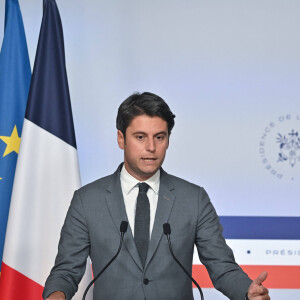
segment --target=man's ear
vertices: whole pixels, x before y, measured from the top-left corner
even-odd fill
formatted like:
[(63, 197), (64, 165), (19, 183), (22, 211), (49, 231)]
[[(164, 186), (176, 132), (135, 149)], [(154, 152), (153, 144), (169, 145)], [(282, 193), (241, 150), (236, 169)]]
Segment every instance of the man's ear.
[(170, 137), (171, 133), (170, 131), (168, 134), (168, 144), (167, 149), (168, 149), (170, 141)]
[(119, 129), (117, 132), (117, 138), (118, 144), (120, 149), (124, 149), (125, 142), (125, 138), (123, 134)]

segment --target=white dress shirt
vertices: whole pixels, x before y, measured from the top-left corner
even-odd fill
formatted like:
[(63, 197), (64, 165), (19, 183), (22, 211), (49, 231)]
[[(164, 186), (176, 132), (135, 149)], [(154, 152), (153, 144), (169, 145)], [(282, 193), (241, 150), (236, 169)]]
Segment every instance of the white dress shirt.
[[(141, 182), (129, 174), (124, 165), (123, 165), (120, 176), (122, 190), (127, 216), (132, 233), (134, 235), (135, 216), (137, 199), (139, 188), (137, 184)], [(155, 174), (144, 182), (148, 184), (149, 188), (147, 192), (147, 195), (149, 199), (150, 205), (150, 239), (154, 223), (155, 216), (157, 205), (158, 199), (158, 195), (160, 180), (160, 169)]]

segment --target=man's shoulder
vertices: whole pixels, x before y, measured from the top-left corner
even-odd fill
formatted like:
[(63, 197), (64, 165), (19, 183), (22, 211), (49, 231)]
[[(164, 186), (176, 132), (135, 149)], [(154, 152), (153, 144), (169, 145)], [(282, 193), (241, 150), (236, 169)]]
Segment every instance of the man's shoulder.
[(114, 174), (112, 174), (101, 178), (82, 186), (82, 187), (77, 190), (77, 194), (78, 192), (82, 197), (88, 195), (96, 194), (98, 195), (102, 193), (105, 193), (109, 188), (113, 181)]
[(162, 176), (166, 176), (165, 177), (170, 183), (172, 185), (176, 188), (182, 187), (183, 188), (195, 189), (196, 190), (203, 189), (203, 187), (197, 184), (193, 183), (192, 182), (177, 176), (170, 174), (163, 170), (162, 171)]
[(101, 178), (95, 180), (82, 186), (81, 189), (83, 190), (92, 189), (96, 189), (104, 187), (110, 184), (113, 176), (113, 174), (111, 174), (106, 176), (105, 176)]
[[(205, 189), (201, 186), (191, 182), (185, 179), (163, 172), (164, 180), (161, 176), (161, 184), (163, 180), (164, 181), (164, 186), (168, 186), (170, 190), (175, 192), (177, 198), (180, 199), (181, 203), (189, 204), (194, 203), (198, 203), (199, 200), (203, 205), (209, 201), (210, 201), (207, 193)], [(196, 202), (193, 201), (194, 198)]]

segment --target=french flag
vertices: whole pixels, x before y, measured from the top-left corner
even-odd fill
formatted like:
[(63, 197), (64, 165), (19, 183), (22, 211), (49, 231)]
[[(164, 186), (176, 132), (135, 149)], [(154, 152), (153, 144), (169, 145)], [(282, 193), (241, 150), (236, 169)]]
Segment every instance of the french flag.
[[(63, 34), (60, 16), (55, 0), (45, 0), (42, 22), (29, 94), (14, 182), (5, 243), (0, 283), (0, 299), (11, 300), (29, 300), (42, 299), (42, 293), (44, 284), (54, 263), (61, 229), (74, 191), (81, 186), (75, 136), (69, 91), (66, 71)], [(91, 278), (91, 269), (88, 265), (86, 274), (77, 293), (73, 299), (81, 299), (85, 288)]]

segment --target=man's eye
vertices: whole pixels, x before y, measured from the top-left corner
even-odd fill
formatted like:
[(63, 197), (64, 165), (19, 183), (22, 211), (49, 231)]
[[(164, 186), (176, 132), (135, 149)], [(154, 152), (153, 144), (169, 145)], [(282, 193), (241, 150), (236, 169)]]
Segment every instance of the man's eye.
[(135, 137), (139, 140), (143, 140), (144, 137), (141, 135), (139, 135)]
[(159, 135), (155, 138), (158, 140), (163, 140), (164, 138), (164, 136), (163, 135)]

